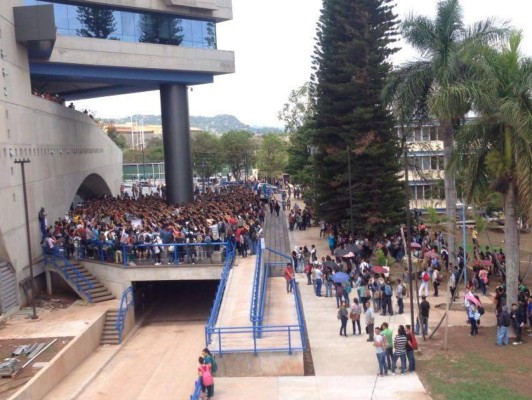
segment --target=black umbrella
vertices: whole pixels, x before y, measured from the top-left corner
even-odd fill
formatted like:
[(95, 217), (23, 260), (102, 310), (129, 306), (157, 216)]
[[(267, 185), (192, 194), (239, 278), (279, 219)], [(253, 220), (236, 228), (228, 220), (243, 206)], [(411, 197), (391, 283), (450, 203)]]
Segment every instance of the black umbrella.
[(328, 267), (334, 269), (338, 267), (336, 263), (333, 261), (325, 261), (323, 264), (324, 267)]

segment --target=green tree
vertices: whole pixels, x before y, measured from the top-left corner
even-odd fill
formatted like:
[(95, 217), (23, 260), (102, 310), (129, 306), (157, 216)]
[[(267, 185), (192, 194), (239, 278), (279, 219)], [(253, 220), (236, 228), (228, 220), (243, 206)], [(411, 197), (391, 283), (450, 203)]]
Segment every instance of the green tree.
[(213, 176), (221, 171), (224, 163), (221, 140), (219, 136), (215, 134), (201, 131), (192, 134), (191, 143), (191, 148), (193, 167), (195, 173), (201, 177), (204, 173), (206, 178)]
[(153, 137), (147, 142), (144, 150), (145, 154), (145, 160), (151, 162), (164, 162), (164, 150), (163, 139), (158, 137)]
[(123, 135), (119, 134), (116, 128), (113, 124), (111, 124), (106, 127), (106, 132), (109, 137), (121, 150), (125, 149), (127, 144), (126, 139)]
[(521, 218), (528, 219), (531, 213), (532, 199), (532, 102), (531, 94), (532, 80), (532, 59), (523, 57), (520, 53), (519, 48), (522, 38), (521, 33), (512, 33), (508, 45), (501, 49), (485, 47), (480, 55), (475, 55), (477, 78), (457, 83), (455, 90), (467, 93), (479, 116), (470, 124), (465, 125), (456, 136), (456, 151), (451, 168), (461, 168), (465, 173), (466, 190), (469, 198), (483, 196), (489, 190), (495, 190), (503, 195), (505, 218), (506, 278), (508, 304), (516, 302), (520, 262), (518, 228), (518, 209), (521, 209)]
[[(406, 63), (390, 75), (388, 87), (398, 91), (402, 102), (410, 102), (406, 109), (417, 114), (435, 116), (440, 123), (440, 138), (443, 142), (445, 168), (449, 165), (453, 153), (454, 141), (454, 132), (463, 117), (470, 109), (470, 104), (463, 92), (450, 90), (454, 84), (470, 73), (471, 65), (465, 62), (464, 54), (468, 54), (480, 44), (488, 43), (505, 35), (506, 30), (496, 27), (491, 20), (478, 22), (470, 27), (464, 26), (461, 6), (458, 0), (443, 0), (438, 2), (436, 19), (432, 20), (426, 17), (411, 15), (406, 18), (401, 26), (404, 40), (421, 53), (421, 59)], [(454, 258), (456, 251), (455, 243), (456, 229), (456, 208), (457, 198), (454, 171), (448, 170), (445, 176), (445, 194), (448, 225), (448, 245), (450, 256)]]
[(260, 176), (267, 178), (279, 178), (283, 172), (287, 162), (287, 153), (286, 149), (287, 145), (285, 141), (278, 135), (274, 134), (264, 134), (262, 138), (259, 150), (257, 156), (257, 168), (258, 166)]
[[(330, 221), (350, 220), (350, 190), (352, 194), (354, 228), (357, 232), (379, 235), (397, 225), (404, 219), (404, 195), (398, 179), (399, 167), (397, 160), (399, 152), (393, 117), (383, 104), (380, 95), (391, 66), (386, 60), (395, 50), (392, 46), (396, 33), (396, 18), (392, 11), (390, 0), (325, 0), (317, 29), (317, 44), (314, 56), (316, 108), (314, 144), (317, 148), (316, 160), (318, 193), (317, 204), (318, 213)], [(349, 174), (348, 158), (351, 159), (351, 178)], [(349, 177), (353, 183), (349, 186)]]
[(182, 24), (182, 20), (178, 18), (168, 18), (167, 16), (159, 14), (143, 14), (140, 19), (139, 26), (141, 34), (139, 40), (140, 42), (164, 44), (167, 45), (180, 45), (184, 37)]
[(226, 164), (227, 164), (235, 179), (240, 180), (242, 176), (242, 172), (250, 167), (253, 163), (256, 146), (253, 138), (253, 134), (247, 131), (230, 131), (223, 134), (221, 138), (223, 157)]
[(77, 36), (92, 38), (106, 39), (116, 30), (116, 22), (114, 16), (113, 11), (108, 9), (94, 6), (79, 6), (77, 9), (77, 19), (83, 28), (77, 30)]

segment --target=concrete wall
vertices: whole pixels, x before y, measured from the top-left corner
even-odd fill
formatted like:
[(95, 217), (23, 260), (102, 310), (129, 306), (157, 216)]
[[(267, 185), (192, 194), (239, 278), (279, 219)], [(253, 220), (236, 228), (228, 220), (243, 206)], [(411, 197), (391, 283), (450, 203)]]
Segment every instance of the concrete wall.
[(188, 16), (200, 18), (211, 18), (219, 22), (232, 19), (232, 0), (76, 0), (80, 2), (107, 5), (115, 5), (124, 8), (129, 8), (141, 10), (148, 10), (169, 13), (175, 13), (184, 16)]
[[(0, 253), (0, 260), (10, 261), (17, 271), (17, 282), (29, 276), (21, 170), (19, 165), (14, 163), (14, 159), (29, 158), (32, 162), (26, 165), (26, 174), (32, 250), (32, 259), (40, 258), (40, 233), (37, 215), (41, 206), (46, 208), (49, 224), (67, 212), (75, 194), (88, 176), (94, 176), (92, 188), (102, 193), (118, 194), (121, 181), (122, 153), (87, 115), (32, 95), (27, 52), (26, 48), (15, 41), (12, 7), (23, 5), (22, 0), (2, 0), (0, 4), (0, 59)], [(42, 272), (42, 267), (37, 267), (36, 274)], [(21, 290), (18, 299), (23, 302)]]
[(49, 365), (40, 371), (18, 391), (13, 395), (8, 400), (41, 400), (70, 373), (86, 359), (90, 355), (91, 355), (100, 344), (101, 336), (106, 317), (106, 310), (102, 310), (102, 315), (84, 332), (75, 338), (65, 347), (50, 361)]
[(145, 43), (133, 43), (114, 40), (106, 40), (58, 35), (50, 60), (52, 62), (71, 64), (84, 64), (98, 66), (129, 67), (175, 71), (190, 71), (218, 74), (235, 73), (235, 61), (234, 52), (210, 49), (191, 48)]
[(95, 276), (120, 300), (122, 292), (134, 282), (151, 281), (203, 280), (219, 280), (221, 276), (223, 265), (219, 264), (207, 265), (176, 266), (160, 266), (152, 268), (148, 267), (124, 267), (116, 265), (85, 261), (80, 263)]
[(304, 368), (303, 353), (299, 352), (291, 355), (287, 353), (260, 353), (256, 356), (252, 353), (237, 353), (229, 354), (217, 357), (218, 370), (216, 374), (219, 377), (244, 377), (291, 376), (304, 376)]

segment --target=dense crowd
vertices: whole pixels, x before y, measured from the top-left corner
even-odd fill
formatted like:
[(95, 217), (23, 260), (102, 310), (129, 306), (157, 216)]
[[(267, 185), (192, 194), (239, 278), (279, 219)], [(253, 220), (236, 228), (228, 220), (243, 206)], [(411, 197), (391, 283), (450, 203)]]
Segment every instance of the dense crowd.
[[(259, 222), (260, 215), (264, 215), (264, 210), (259, 198), (252, 190), (243, 187), (236, 186), (216, 192), (210, 191), (204, 194), (197, 194), (193, 203), (174, 206), (155, 196), (140, 196), (136, 198), (106, 197), (90, 200), (72, 210), (50, 226), (41, 222), (41, 229), (46, 247), (50, 249), (59, 245), (63, 246), (66, 257), (73, 257), (79, 248), (90, 251), (91, 246), (103, 246), (106, 253), (111, 254), (107, 261), (122, 262), (122, 250), (124, 246), (133, 253), (137, 260), (149, 259), (159, 266), (163, 257), (167, 256), (168, 263), (195, 262), (198, 257), (210, 257), (210, 249), (216, 249), (216, 244), (228, 240), (233, 241), (242, 256), (246, 254), (248, 249), (254, 254), (262, 229)], [(179, 246), (170, 246), (174, 244), (191, 244), (190, 248)], [(43, 209), (43, 216), (39, 215), (40, 221), (46, 217)], [(208, 246), (194, 246), (201, 244)]]

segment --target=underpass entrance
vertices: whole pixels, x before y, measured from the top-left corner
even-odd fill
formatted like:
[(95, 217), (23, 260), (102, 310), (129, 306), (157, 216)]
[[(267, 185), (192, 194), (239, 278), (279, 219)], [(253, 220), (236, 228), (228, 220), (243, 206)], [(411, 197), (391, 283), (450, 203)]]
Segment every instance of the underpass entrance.
[(211, 309), (219, 281), (217, 280), (189, 280), (185, 281), (165, 281), (133, 282), (133, 287), (135, 294), (135, 319), (138, 320), (143, 316), (145, 317), (143, 325), (158, 324), (171, 324), (176, 323), (199, 322), (206, 323)]

